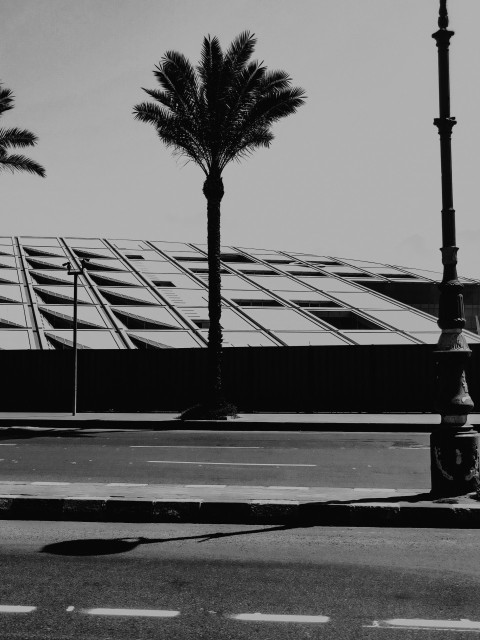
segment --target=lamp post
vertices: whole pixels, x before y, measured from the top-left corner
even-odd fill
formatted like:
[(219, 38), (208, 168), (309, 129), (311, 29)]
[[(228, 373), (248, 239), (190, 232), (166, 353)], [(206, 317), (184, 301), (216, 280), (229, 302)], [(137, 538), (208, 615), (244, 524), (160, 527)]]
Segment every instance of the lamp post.
[(473, 403), (469, 395), (465, 375), (466, 363), (471, 352), (462, 330), (465, 325), (462, 285), (457, 276), (457, 252), (455, 226), (455, 211), (453, 206), (451, 136), (456, 120), (450, 114), (449, 52), (450, 38), (455, 34), (448, 29), (447, 0), (440, 0), (438, 24), (439, 30), (431, 36), (436, 40), (438, 52), (439, 102), (440, 115), (434, 121), (440, 136), (442, 202), (442, 249), (443, 278), (439, 286), (440, 292), (438, 324), (442, 332), (435, 350), (437, 375), (437, 391), (436, 408), (441, 416), (441, 425), (430, 435), (432, 495), (439, 497), (460, 495), (477, 490), (479, 483), (478, 435), (468, 423), (468, 415), (473, 409)]
[(72, 415), (75, 416), (77, 412), (77, 389), (78, 385), (77, 382), (78, 378), (77, 371), (77, 319), (78, 297), (78, 275), (83, 274), (86, 264), (90, 259), (82, 259), (80, 262), (80, 269), (74, 269), (69, 261), (63, 265), (68, 269), (68, 275), (74, 275), (74, 300), (73, 307), (74, 305), (73, 328), (73, 390), (72, 411)]

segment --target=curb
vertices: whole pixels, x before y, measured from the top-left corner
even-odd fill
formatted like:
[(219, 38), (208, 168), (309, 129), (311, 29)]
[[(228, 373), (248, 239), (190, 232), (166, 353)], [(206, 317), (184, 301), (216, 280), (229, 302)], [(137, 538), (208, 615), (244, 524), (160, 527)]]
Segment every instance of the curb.
[(35, 520), (113, 522), (232, 524), (303, 526), (392, 527), (469, 528), (480, 528), (480, 504), (437, 504), (429, 502), (380, 504), (373, 501), (369, 503), (304, 502), (280, 500), (258, 500), (221, 502), (195, 499), (174, 499), (138, 500), (111, 498), (47, 498), (4, 496), (0, 498), (0, 520)]
[[(0, 427), (6, 428), (25, 427), (50, 428), (91, 429), (141, 429), (161, 431), (266, 431), (331, 432), (339, 431), (352, 432), (410, 432), (431, 433), (439, 425), (426, 423), (364, 422), (312, 422), (290, 421), (281, 422), (271, 421), (252, 421), (230, 420), (223, 421), (173, 420), (146, 421), (138, 420), (115, 420), (87, 419), (76, 420), (68, 419), (15, 419), (0, 419)], [(471, 425), (480, 430), (480, 423)]]

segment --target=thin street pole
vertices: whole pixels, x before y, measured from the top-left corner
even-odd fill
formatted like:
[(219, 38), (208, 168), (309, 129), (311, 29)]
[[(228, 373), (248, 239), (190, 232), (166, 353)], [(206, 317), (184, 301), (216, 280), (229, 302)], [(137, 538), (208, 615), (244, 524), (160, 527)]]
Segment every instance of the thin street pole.
[(73, 394), (73, 402), (72, 415), (75, 416), (77, 411), (77, 382), (78, 378), (77, 365), (77, 318), (78, 296), (78, 272), (74, 272), (74, 305), (73, 328), (73, 353), (74, 371)]
[(463, 287), (457, 276), (457, 255), (455, 219), (453, 200), (451, 136), (456, 120), (450, 113), (450, 90), (449, 53), (450, 39), (455, 32), (448, 30), (449, 21), (446, 0), (440, 0), (438, 24), (439, 30), (432, 35), (436, 42), (438, 51), (439, 117), (433, 120), (439, 131), (440, 143), (442, 201), (442, 249), (443, 278), (439, 286), (440, 292), (438, 325), (442, 331), (435, 351), (437, 375), (437, 391), (436, 408), (441, 416), (441, 424), (432, 432), (430, 440), (432, 494), (439, 497), (461, 495), (477, 490), (479, 486), (479, 466), (478, 435), (468, 423), (468, 414), (473, 411), (474, 405), (469, 395), (465, 374), (465, 367), (471, 352), (462, 330), (465, 326), (464, 308), (462, 291)]

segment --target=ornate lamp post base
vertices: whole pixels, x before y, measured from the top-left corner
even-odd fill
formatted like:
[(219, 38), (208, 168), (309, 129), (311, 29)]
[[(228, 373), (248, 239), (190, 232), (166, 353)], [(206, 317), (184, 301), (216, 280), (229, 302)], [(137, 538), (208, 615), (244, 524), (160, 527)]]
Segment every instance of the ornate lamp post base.
[(440, 497), (455, 496), (477, 491), (480, 485), (479, 464), (479, 449), (478, 434), (469, 423), (468, 414), (473, 410), (474, 406), (468, 392), (465, 375), (465, 367), (471, 351), (460, 328), (442, 332), (435, 354), (437, 361), (438, 375), (437, 408), (441, 416), (441, 423), (430, 436), (432, 496)]

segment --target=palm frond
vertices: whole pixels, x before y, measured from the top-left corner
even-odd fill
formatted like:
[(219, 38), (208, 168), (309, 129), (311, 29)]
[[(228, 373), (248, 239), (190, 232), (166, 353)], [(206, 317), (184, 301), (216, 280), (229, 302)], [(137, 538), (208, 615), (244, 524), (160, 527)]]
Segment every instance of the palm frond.
[(6, 129), (0, 128), (0, 147), (7, 148), (22, 148), (32, 146), (34, 146), (38, 140), (36, 135), (27, 130), (21, 129), (14, 127), (15, 128)]
[(13, 108), (13, 104), (14, 100), (13, 92), (9, 89), (3, 88), (0, 82), (0, 116), (4, 112)]
[(12, 172), (25, 172), (38, 175), (42, 177), (46, 176), (45, 169), (38, 163), (22, 155), (13, 154), (11, 155), (5, 155), (0, 158), (0, 170), (8, 170)]
[(248, 31), (244, 31), (236, 37), (225, 54), (225, 59), (231, 67), (234, 74), (238, 73), (247, 63), (253, 53), (256, 43), (256, 37)]

